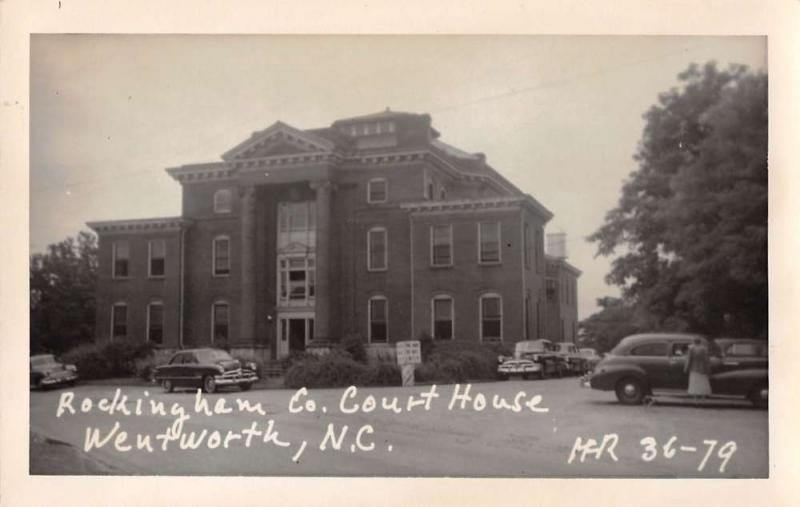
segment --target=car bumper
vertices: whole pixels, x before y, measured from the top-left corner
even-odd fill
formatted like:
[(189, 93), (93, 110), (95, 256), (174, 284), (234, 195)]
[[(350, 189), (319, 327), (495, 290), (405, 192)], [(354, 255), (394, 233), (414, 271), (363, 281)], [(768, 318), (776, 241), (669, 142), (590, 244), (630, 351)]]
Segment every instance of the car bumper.
[(234, 375), (221, 375), (215, 376), (215, 383), (218, 385), (233, 385), (248, 384), (256, 382), (258, 380), (258, 376), (254, 373), (241, 373)]
[(71, 383), (77, 381), (78, 377), (77, 374), (71, 373), (70, 374), (54, 375), (42, 378), (39, 385), (45, 386), (49, 386), (66, 384)]
[(499, 367), (497, 371), (501, 374), (508, 375), (522, 374), (539, 372), (543, 368), (538, 364), (531, 365), (516, 367)]

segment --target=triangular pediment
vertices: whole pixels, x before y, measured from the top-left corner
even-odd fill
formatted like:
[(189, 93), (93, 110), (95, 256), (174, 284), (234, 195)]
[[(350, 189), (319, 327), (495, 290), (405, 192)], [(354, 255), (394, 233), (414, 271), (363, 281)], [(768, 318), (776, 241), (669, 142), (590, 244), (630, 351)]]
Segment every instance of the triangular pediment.
[(277, 122), (263, 131), (254, 133), (251, 137), (222, 155), (222, 159), (226, 161), (254, 159), (276, 156), (284, 156), (311, 153), (327, 153), (333, 151), (335, 146), (330, 140), (295, 128), (281, 122)]

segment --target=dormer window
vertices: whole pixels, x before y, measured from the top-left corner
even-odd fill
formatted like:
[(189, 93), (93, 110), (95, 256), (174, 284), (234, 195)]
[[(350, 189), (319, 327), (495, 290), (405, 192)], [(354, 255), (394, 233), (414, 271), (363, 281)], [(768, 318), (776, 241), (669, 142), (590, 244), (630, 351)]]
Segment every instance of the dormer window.
[(385, 122), (377, 122), (353, 124), (346, 128), (350, 135), (354, 137), (359, 136), (365, 136), (395, 133), (395, 126), (394, 122), (383, 121)]
[(367, 203), (383, 203), (387, 202), (388, 196), (387, 180), (384, 178), (373, 178), (368, 183), (368, 188)]
[(232, 193), (230, 189), (219, 189), (214, 194), (213, 202), (214, 212), (217, 213), (230, 213), (232, 208)]

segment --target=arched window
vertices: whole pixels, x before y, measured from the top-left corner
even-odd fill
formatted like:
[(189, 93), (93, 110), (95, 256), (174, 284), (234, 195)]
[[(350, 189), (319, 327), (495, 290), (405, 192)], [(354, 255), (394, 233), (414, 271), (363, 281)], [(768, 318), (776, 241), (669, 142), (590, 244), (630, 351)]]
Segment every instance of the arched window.
[(383, 296), (372, 296), (368, 302), (368, 335), (370, 343), (388, 343), (388, 300)]
[(214, 192), (213, 203), (214, 213), (230, 213), (232, 209), (232, 193), (231, 189), (221, 189)]
[(480, 296), (479, 309), (481, 337), (481, 341), (502, 341), (502, 298), (499, 294), (490, 293)]
[(374, 227), (368, 231), (368, 239), (367, 237), (368, 247), (367, 266), (369, 271), (383, 271), (387, 269), (388, 259), (388, 236), (386, 228), (382, 227)]
[(453, 298), (447, 295), (440, 295), (434, 297), (431, 301), (431, 323), (432, 335), (434, 339), (454, 339), (454, 309)]
[(211, 340), (212, 344), (217, 343), (224, 343), (228, 341), (229, 337), (229, 304), (223, 300), (213, 302), (211, 312)]
[(230, 238), (227, 236), (218, 236), (213, 239), (212, 246), (212, 271), (214, 276), (228, 276), (230, 273)]

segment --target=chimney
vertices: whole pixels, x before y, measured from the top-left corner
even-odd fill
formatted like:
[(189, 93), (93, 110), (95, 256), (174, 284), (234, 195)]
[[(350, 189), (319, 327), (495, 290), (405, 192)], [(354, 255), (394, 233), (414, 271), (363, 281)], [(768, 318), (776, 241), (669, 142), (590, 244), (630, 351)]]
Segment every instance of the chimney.
[(548, 233), (546, 236), (546, 254), (562, 260), (567, 258), (566, 237), (566, 233), (559, 232), (557, 233)]

